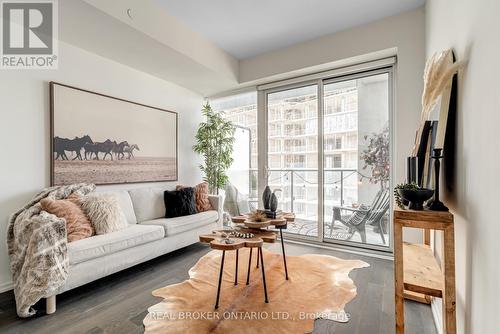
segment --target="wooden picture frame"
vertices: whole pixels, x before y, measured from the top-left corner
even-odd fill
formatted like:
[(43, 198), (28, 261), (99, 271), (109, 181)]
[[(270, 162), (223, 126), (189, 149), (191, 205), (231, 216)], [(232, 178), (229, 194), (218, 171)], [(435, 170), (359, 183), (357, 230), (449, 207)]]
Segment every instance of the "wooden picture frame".
[(62, 185), (74, 183), (116, 184), (152, 182), (178, 181), (178, 113), (164, 109), (56, 82), (50, 81), (50, 173), (51, 185)]

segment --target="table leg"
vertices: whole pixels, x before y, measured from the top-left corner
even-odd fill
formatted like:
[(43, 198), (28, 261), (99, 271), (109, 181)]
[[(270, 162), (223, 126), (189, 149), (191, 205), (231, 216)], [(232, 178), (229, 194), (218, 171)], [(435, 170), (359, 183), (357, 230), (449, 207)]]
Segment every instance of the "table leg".
[(238, 271), (238, 267), (239, 253), (239, 249), (236, 249), (236, 263), (235, 274), (235, 278), (234, 285), (237, 285)]
[(263, 284), (265, 297), (265, 303), (267, 303), (269, 302), (268, 299), (266, 282), (264, 264), (263, 257), (263, 253), (259, 246), (260, 253), (259, 251), (261, 265), (262, 275)]
[(285, 252), (283, 236), (281, 227), (280, 230), (280, 239), (281, 241), (282, 251), (284, 263), (285, 272), (286, 280), (288, 280), (288, 273), (287, 269), (286, 256)]
[(223, 269), (225, 257), (225, 250), (223, 250), (222, 253), (222, 257), (221, 261), (220, 270), (219, 276), (217, 293), (216, 300), (215, 309), (218, 309), (219, 305), (219, 301), (220, 293), (221, 286), (223, 273)]
[(396, 334), (404, 334), (404, 295), (403, 252), (402, 229), (402, 225), (398, 223), (396, 219), (394, 219), (394, 266), (395, 288), (395, 314)]
[(454, 242), (454, 227), (451, 223), (444, 231), (443, 255), (444, 287), (442, 303), (443, 303), (442, 309), (443, 317), (443, 333), (450, 334), (456, 334), (456, 302), (455, 279), (455, 262), (454, 251), (455, 247)]
[(250, 271), (251, 267), (252, 253), (253, 248), (250, 248), (249, 259), (248, 265), (248, 269), (247, 276), (246, 285), (249, 285)]
[(257, 253), (257, 255), (256, 268), (259, 268), (259, 261), (260, 263), (259, 254), (261, 253), (261, 249), (259, 246)]

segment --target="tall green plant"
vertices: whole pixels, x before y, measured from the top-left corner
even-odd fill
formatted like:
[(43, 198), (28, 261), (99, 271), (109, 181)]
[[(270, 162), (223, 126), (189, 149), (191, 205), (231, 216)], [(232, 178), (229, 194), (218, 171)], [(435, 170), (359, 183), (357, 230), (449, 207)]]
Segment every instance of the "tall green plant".
[(204, 165), (199, 166), (204, 175), (204, 180), (209, 184), (209, 192), (212, 194), (218, 194), (218, 190), (224, 187), (228, 180), (227, 171), (233, 161), (232, 155), (233, 150), (235, 127), (231, 122), (223, 118), (223, 112), (215, 112), (208, 102), (202, 107), (202, 114), (206, 117), (206, 121), (200, 124), (196, 136), (196, 145), (193, 146), (194, 151), (204, 156)]

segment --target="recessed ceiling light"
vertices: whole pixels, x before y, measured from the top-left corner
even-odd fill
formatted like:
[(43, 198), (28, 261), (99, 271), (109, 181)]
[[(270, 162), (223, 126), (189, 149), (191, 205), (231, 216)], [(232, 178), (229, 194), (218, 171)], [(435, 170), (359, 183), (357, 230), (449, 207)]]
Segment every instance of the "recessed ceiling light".
[(126, 12), (128, 17), (132, 20), (133, 20), (132, 12), (131, 8), (128, 8)]

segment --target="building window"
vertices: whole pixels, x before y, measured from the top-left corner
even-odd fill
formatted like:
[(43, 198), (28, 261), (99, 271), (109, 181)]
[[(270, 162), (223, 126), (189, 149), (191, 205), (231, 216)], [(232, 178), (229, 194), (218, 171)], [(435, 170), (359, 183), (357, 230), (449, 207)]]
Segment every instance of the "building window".
[(340, 154), (337, 154), (333, 155), (333, 167), (336, 168), (341, 168), (342, 166), (342, 156)]
[[(240, 164), (245, 164), (245, 166), (234, 163), (229, 172), (230, 181), (242, 194), (248, 194), (252, 204), (256, 204), (257, 192), (257, 158), (258, 154), (257, 149), (258, 145), (257, 122), (257, 92), (249, 92), (220, 98), (213, 99), (209, 102), (214, 110), (222, 112), (225, 118), (231, 121), (236, 125), (250, 130), (250, 142), (248, 145), (250, 151), (241, 152), (236, 149), (233, 153), (233, 159)], [(276, 150), (279, 151), (280, 142), (276, 144)], [(249, 140), (247, 135), (244, 140)], [(244, 142), (240, 144), (246, 146)]]
[(336, 137), (335, 140), (335, 148), (337, 149), (341, 149), (342, 147), (342, 137)]

